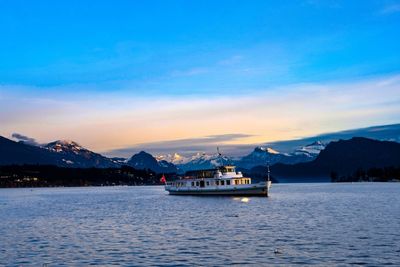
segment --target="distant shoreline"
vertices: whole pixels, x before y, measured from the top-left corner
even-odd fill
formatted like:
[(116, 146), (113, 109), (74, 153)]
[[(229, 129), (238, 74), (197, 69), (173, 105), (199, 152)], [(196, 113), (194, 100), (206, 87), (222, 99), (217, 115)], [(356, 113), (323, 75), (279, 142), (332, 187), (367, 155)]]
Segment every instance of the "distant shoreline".
[(0, 188), (20, 188), (29, 187), (33, 188), (46, 187), (72, 187), (107, 186), (133, 186), (156, 185), (161, 185), (160, 181), (161, 175), (149, 170), (138, 170), (128, 166), (123, 166), (120, 168), (73, 168), (59, 167), (52, 165), (13, 165), (9, 166), (0, 166)]

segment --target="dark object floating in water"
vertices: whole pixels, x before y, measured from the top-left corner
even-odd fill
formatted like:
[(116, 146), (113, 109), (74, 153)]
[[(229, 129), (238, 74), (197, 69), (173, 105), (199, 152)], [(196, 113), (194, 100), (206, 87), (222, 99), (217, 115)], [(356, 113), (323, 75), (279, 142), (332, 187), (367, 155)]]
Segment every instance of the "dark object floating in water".
[(283, 252), (278, 249), (277, 247), (274, 251), (274, 254), (283, 254)]

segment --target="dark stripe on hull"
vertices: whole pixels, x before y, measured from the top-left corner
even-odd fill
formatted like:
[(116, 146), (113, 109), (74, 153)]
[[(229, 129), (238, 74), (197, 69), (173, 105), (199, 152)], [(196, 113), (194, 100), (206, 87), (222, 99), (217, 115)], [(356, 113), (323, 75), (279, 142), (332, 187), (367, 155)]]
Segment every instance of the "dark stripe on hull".
[(247, 189), (225, 190), (205, 190), (191, 191), (193, 190), (187, 191), (169, 191), (170, 196), (171, 195), (190, 195), (211, 196), (262, 196), (267, 197), (268, 195), (268, 190), (265, 188), (256, 188), (252, 189)]

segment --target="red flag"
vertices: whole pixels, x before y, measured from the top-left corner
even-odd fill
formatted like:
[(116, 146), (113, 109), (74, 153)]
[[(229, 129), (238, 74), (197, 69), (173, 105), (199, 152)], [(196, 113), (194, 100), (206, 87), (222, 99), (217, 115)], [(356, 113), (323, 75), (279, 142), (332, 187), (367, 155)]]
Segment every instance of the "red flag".
[(160, 180), (160, 182), (165, 184), (166, 183), (166, 179), (164, 175), (165, 174), (163, 174)]

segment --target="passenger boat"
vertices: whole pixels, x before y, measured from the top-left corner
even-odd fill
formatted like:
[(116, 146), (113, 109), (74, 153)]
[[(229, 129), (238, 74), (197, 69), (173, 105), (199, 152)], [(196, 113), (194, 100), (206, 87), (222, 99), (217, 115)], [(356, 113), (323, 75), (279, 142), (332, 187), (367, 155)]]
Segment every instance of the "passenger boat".
[(242, 173), (236, 171), (235, 166), (222, 166), (212, 169), (193, 171), (187, 172), (184, 177), (174, 181), (170, 181), (166, 182), (165, 189), (167, 191), (172, 195), (219, 195), (242, 196), (268, 196), (271, 185), (269, 167), (268, 168), (268, 173), (267, 180), (259, 183), (252, 183), (251, 178), (243, 177)]

